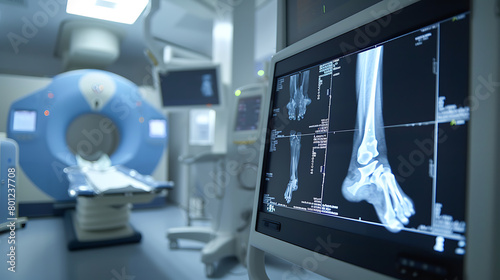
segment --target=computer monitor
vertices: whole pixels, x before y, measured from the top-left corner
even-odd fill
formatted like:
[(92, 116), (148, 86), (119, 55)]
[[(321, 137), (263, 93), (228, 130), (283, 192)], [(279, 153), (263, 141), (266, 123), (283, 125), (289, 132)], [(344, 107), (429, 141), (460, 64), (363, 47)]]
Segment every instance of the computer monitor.
[(171, 109), (202, 108), (217, 108), (222, 106), (224, 100), (221, 94), (222, 91), (220, 77), (220, 67), (217, 65), (207, 65), (209, 66), (192, 67), (180, 69), (174, 69), (159, 73), (160, 88), (162, 97), (162, 101), (163, 107)]
[[(469, 35), (471, 19), (469, 1), (456, 1), (451, 4), (441, 1), (399, 1), (410, 5), (396, 7), (393, 1), (384, 1), (339, 23), (331, 29), (315, 34), (275, 55), (272, 62), (273, 72), (269, 92), (266, 133), (262, 151), (250, 243), (252, 247), (274, 254), (333, 279), (463, 279), (468, 248), (468, 207), (468, 195), (479, 187), (472, 186), (468, 177), (470, 166), (470, 121), (474, 108), (470, 98)], [(483, 223), (497, 224), (487, 229), (493, 233), (498, 224), (491, 220)], [(385, 16), (377, 17), (385, 10)]]
[(262, 111), (265, 85), (257, 84), (246, 88), (238, 90), (239, 94), (237, 97), (236, 106), (236, 110), (234, 128), (232, 134), (233, 143), (238, 144), (251, 144), (256, 142), (261, 134), (262, 118)]

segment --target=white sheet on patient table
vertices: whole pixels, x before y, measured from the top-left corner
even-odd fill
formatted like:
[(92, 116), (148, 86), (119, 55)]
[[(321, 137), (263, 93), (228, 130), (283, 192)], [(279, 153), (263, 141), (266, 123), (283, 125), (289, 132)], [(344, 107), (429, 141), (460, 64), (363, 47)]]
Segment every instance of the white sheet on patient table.
[(151, 187), (113, 168), (111, 169), (101, 171), (97, 170), (87, 170), (85, 173), (88, 181), (94, 185), (96, 189), (100, 192), (104, 192), (110, 190), (132, 187), (136, 189), (148, 192), (151, 191)]

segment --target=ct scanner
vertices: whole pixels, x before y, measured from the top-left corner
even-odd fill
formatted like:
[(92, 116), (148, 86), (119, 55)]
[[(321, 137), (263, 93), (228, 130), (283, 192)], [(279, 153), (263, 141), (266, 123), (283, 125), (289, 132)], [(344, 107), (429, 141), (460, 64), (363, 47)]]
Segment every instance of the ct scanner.
[(164, 192), (174, 185), (170, 182), (156, 182), (150, 175), (157, 165), (167, 144), (167, 121), (164, 116), (141, 97), (138, 87), (123, 77), (102, 70), (75, 70), (55, 76), (51, 84), (42, 89), (13, 103), (10, 108), (7, 131), (8, 137), (15, 140), (19, 146), (19, 164), (29, 178), (37, 187), (57, 201), (76, 201), (76, 211), (66, 213), (70, 235), (69, 250), (127, 242), (138, 242), (142, 237), (127, 223), (132, 203), (142, 203), (150, 201), (159, 193)]

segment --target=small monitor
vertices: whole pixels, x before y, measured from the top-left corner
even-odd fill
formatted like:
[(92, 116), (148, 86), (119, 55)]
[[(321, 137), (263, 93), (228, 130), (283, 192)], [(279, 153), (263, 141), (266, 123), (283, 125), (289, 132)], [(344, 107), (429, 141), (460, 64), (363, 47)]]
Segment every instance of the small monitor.
[[(371, 22), (374, 13), (366, 13), (361, 23), (335, 37), (325, 31), (321, 37), (311, 37), (274, 55), (272, 63), (273, 74), (270, 86), (263, 147), (251, 238), (252, 245), (336, 279), (380, 279), (406, 279), (416, 275), (424, 279), (463, 279), (464, 258), (467, 248), (466, 194), (470, 109), (467, 101), (469, 85), (469, 14), (467, 1), (458, 1), (456, 5), (441, 5), (433, 1), (420, 1), (397, 12)], [(331, 269), (331, 264), (347, 269)]]
[(233, 143), (240, 144), (249, 144), (255, 142), (260, 135), (262, 115), (263, 96), (265, 87), (257, 84), (254, 88), (239, 90), (240, 94), (237, 98), (236, 114), (235, 115), (233, 135)]
[(214, 65), (210, 66), (184, 69), (169, 70), (159, 74), (163, 107), (171, 109), (179, 109), (186, 108), (217, 107), (221, 105), (223, 101), (221, 94), (221, 90), (219, 66)]
[(246, 97), (239, 100), (237, 108), (238, 112), (236, 118), (235, 131), (242, 131), (257, 130), (259, 126), (259, 117), (261, 108), (262, 96), (255, 96), (253, 97)]
[(34, 132), (36, 129), (36, 119), (37, 115), (36, 111), (28, 110), (17, 110), (13, 112), (13, 117), (12, 130), (18, 132)]
[(150, 120), (149, 121), (149, 136), (152, 138), (165, 138), (167, 135), (167, 124), (166, 120), (154, 119)]

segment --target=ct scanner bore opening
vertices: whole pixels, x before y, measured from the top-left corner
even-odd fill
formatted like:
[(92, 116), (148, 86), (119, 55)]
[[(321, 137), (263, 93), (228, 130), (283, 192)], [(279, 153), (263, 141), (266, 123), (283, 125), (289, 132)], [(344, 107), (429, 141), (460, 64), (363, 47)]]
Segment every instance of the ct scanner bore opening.
[(73, 154), (78, 155), (88, 161), (96, 161), (104, 154), (111, 156), (117, 148), (119, 144), (120, 136), (118, 129), (112, 120), (100, 114), (84, 114), (74, 119), (69, 126), (66, 133), (66, 142), (68, 147)]

